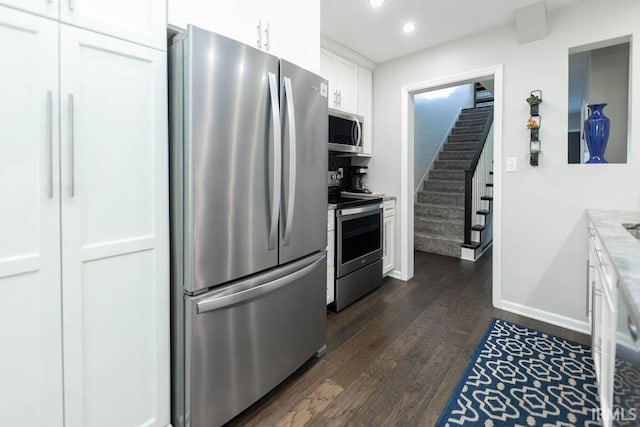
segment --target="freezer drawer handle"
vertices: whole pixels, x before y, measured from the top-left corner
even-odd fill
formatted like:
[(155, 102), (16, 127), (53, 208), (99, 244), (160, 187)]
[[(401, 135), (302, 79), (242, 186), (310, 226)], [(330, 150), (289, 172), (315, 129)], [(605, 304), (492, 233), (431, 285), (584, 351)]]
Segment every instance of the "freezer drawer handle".
[(238, 304), (249, 300), (254, 299), (284, 287), (297, 281), (308, 274), (315, 269), (326, 260), (326, 253), (322, 252), (314, 261), (302, 268), (294, 272), (259, 286), (243, 290), (236, 293), (226, 295), (214, 296), (196, 303), (197, 313), (201, 314)]
[(290, 244), (290, 237), (294, 213), (295, 203), (296, 177), (296, 153), (297, 143), (296, 134), (295, 113), (291, 79), (288, 77), (284, 77), (284, 82), (285, 94), (287, 105), (287, 112), (289, 128), (289, 166), (288, 191), (286, 220), (283, 238), (283, 246)]
[(268, 73), (273, 125), (273, 175), (272, 188), (273, 194), (272, 198), (270, 224), (267, 249), (272, 250), (276, 248), (277, 235), (281, 197), (281, 132), (280, 109), (278, 101), (278, 87), (275, 73)]

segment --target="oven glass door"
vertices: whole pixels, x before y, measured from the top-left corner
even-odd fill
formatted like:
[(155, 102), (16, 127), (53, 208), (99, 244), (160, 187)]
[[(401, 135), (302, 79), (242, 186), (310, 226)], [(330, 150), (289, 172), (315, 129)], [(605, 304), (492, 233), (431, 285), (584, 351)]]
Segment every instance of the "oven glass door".
[(340, 277), (358, 269), (382, 257), (382, 242), (383, 236), (382, 217), (382, 209), (378, 209), (373, 211), (338, 217), (337, 237), (338, 243), (338, 274)]

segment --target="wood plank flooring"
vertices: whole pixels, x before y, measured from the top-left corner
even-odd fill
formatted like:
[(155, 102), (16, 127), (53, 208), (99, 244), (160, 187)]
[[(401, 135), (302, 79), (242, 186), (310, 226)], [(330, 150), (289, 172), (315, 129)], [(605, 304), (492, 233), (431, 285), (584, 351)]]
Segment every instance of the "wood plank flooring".
[(491, 297), (491, 251), (475, 263), (448, 257), (415, 251), (415, 277), (407, 283), (386, 277), (382, 287), (339, 313), (328, 313), (327, 354), (319, 359), (312, 359), (261, 400), (230, 422), (229, 426), (393, 426), (433, 426), (493, 316), (587, 344), (589, 340), (587, 336), (492, 308)]

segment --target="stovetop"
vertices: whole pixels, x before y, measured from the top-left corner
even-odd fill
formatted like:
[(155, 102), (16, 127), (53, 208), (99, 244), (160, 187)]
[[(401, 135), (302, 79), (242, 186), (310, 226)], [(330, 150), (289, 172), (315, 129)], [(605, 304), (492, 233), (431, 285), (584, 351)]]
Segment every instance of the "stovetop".
[(328, 194), (328, 203), (337, 205), (338, 209), (361, 206), (366, 205), (378, 203), (382, 203), (383, 199), (381, 198), (372, 198), (369, 194), (369, 196), (365, 198), (357, 197), (348, 197), (341, 195), (339, 189), (337, 190), (330, 188)]

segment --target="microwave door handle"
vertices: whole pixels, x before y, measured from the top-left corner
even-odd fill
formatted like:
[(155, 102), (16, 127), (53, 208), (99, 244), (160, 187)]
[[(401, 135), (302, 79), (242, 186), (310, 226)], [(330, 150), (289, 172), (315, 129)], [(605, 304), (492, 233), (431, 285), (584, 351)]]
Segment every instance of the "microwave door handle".
[(284, 77), (285, 96), (287, 108), (287, 115), (289, 130), (289, 164), (288, 193), (284, 233), (283, 236), (283, 246), (289, 245), (295, 205), (296, 175), (296, 153), (297, 143), (296, 132), (295, 113), (291, 79), (288, 77)]
[(275, 73), (269, 72), (268, 75), (273, 127), (273, 158), (272, 193), (270, 224), (268, 239), (268, 250), (272, 250), (276, 248), (277, 233), (278, 227), (281, 198), (281, 152), (282, 146), (280, 112), (278, 97), (278, 87), (277, 78)]
[(357, 131), (357, 138), (356, 145), (359, 147), (363, 146), (362, 145), (362, 126), (360, 122), (357, 118), (355, 118), (355, 122)]

